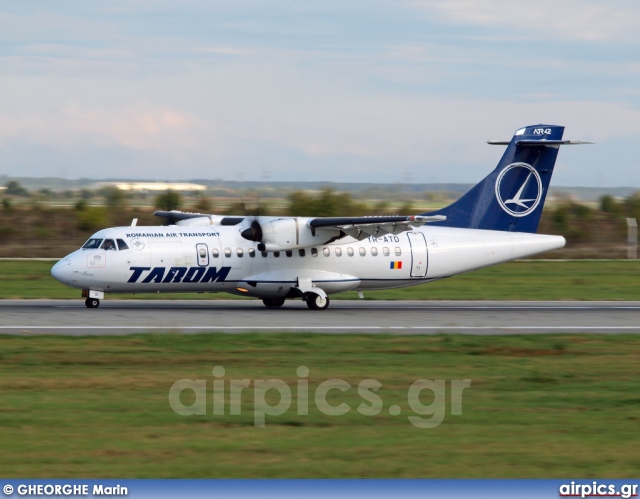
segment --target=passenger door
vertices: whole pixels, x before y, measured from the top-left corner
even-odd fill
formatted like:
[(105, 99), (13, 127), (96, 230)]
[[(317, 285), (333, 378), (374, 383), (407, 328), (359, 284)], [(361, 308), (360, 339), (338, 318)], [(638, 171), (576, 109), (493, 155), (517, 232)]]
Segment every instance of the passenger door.
[(408, 232), (407, 235), (410, 243), (412, 260), (411, 267), (411, 277), (416, 278), (425, 277), (427, 272), (428, 260), (428, 255), (426, 241), (423, 232)]

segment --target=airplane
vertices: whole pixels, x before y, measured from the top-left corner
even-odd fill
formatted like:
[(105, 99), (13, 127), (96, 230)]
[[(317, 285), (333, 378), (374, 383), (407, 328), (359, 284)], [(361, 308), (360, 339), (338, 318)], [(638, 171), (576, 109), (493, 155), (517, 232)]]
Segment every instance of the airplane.
[(81, 290), (87, 308), (97, 308), (106, 293), (223, 292), (261, 299), (268, 308), (282, 307), (288, 299), (301, 298), (312, 311), (328, 309), (330, 295), (355, 289), (362, 299), (364, 291), (412, 286), (453, 276), (465, 272), (563, 247), (566, 241), (562, 236), (536, 234), (560, 145), (590, 143), (582, 141), (563, 140), (564, 126), (534, 125), (518, 129), (510, 141), (488, 141), (489, 144), (507, 146), (496, 168), (463, 196), (445, 208), (418, 215), (315, 218), (290, 216), (229, 216), (171, 211), (158, 211), (153, 214), (167, 219), (170, 225), (141, 227), (134, 218), (131, 226), (104, 229), (93, 234), (82, 247), (59, 261), (51, 270), (52, 277), (64, 284)]

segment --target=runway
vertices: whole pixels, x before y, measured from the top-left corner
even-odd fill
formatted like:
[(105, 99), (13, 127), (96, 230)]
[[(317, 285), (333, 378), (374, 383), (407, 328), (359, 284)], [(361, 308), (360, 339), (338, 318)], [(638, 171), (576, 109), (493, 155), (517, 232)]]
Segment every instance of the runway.
[(431, 334), (446, 333), (486, 335), (501, 334), (595, 333), (599, 334), (640, 333), (640, 302), (506, 302), (484, 301), (401, 301), (333, 300), (329, 309), (322, 311), (311, 311), (300, 301), (289, 301), (281, 309), (267, 309), (260, 301), (214, 300), (210, 301), (166, 300), (108, 300), (103, 300), (98, 309), (87, 309), (82, 300), (0, 300), (0, 334), (117, 335), (136, 333), (188, 333), (211, 332), (235, 333), (252, 332), (312, 332), (330, 334)]

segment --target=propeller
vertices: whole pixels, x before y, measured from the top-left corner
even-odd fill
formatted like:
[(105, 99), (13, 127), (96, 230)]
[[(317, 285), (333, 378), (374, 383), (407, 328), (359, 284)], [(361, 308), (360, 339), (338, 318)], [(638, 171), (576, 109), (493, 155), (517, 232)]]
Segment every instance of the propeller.
[(245, 229), (241, 232), (241, 236), (246, 239), (250, 241), (257, 242), (262, 242), (263, 232), (261, 226), (258, 221), (254, 218), (251, 223), (249, 227)]
[(258, 220), (262, 213), (263, 208), (260, 202), (260, 192), (256, 190), (253, 207), (249, 208), (248, 204), (244, 200), (242, 201), (243, 215), (250, 215), (245, 218), (245, 223), (250, 222), (250, 225), (241, 231), (241, 236), (250, 241), (259, 243), (258, 248), (259, 251), (264, 251), (264, 244), (262, 243), (263, 231), (261, 226)]

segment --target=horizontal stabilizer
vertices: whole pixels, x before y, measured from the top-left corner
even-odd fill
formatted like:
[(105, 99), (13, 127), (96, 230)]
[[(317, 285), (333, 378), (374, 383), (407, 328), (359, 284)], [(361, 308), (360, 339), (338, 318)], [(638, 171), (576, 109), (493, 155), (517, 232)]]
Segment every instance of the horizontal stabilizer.
[[(558, 145), (576, 145), (593, 144), (593, 142), (584, 141), (578, 140), (517, 140), (514, 144), (521, 146), (536, 146), (547, 145), (551, 146)], [(489, 140), (486, 144), (493, 145), (508, 145), (512, 142), (510, 141)]]

